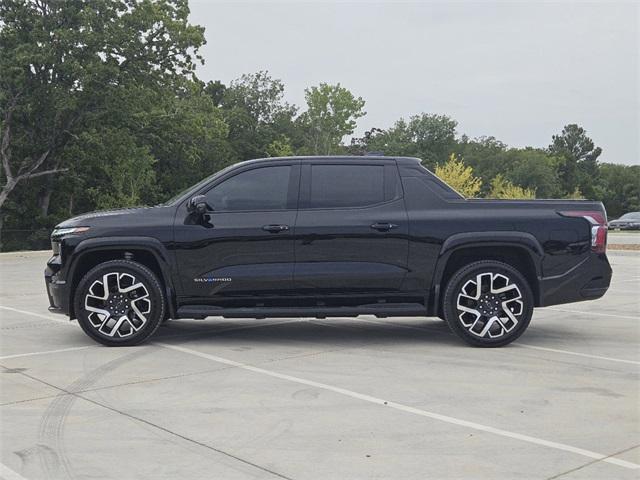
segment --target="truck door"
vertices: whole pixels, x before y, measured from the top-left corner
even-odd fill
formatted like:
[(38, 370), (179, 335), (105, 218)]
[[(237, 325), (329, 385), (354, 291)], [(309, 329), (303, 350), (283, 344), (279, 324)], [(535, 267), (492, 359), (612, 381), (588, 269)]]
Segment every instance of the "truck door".
[(386, 160), (324, 160), (310, 159), (302, 161), (300, 200), (296, 228), (296, 258), (294, 280), (296, 292), (309, 294), (399, 292), (407, 270), (408, 248), (408, 221), (402, 197), (402, 187), (394, 159)]
[(185, 303), (204, 303), (228, 306), (242, 306), (231, 302), (242, 302), (242, 296), (253, 297), (290, 291), (293, 286), (294, 252), (294, 239), (293, 235), (298, 194), (299, 166), (297, 161), (278, 161), (265, 166), (253, 166), (231, 174), (203, 192), (212, 211), (206, 214), (203, 219), (194, 219), (183, 204), (177, 211), (174, 229), (174, 248), (182, 285), (180, 295)]

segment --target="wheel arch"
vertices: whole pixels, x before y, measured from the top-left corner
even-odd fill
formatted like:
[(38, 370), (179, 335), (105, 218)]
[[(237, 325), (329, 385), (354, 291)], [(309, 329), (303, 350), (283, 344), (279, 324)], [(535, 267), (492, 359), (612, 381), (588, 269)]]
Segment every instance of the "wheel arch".
[(128, 259), (139, 263), (150, 269), (158, 278), (165, 291), (165, 296), (167, 300), (167, 310), (170, 318), (175, 318), (177, 312), (175, 289), (171, 273), (171, 263), (167, 250), (159, 240), (149, 237), (105, 237), (84, 240), (75, 248), (67, 275), (67, 281), (70, 286), (69, 291), (69, 312), (70, 318), (75, 318), (74, 303), (75, 291), (82, 277), (92, 268), (105, 261), (120, 259)]
[(442, 295), (450, 278), (461, 267), (472, 262), (480, 260), (494, 260), (506, 263), (519, 270), (528, 281), (534, 296), (535, 306), (540, 306), (540, 294), (539, 281), (542, 276), (541, 265), (544, 252), (538, 240), (532, 235), (525, 232), (477, 232), (475, 233), (464, 233), (451, 236), (444, 242), (434, 271), (432, 300), (430, 308), (435, 314), (442, 315)]

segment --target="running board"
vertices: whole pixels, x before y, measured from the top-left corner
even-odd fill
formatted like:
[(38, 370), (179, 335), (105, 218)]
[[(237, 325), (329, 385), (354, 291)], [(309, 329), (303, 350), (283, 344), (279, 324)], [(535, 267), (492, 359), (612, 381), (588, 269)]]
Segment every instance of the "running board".
[(191, 305), (178, 308), (178, 318), (189, 318), (200, 319), (208, 317), (241, 318), (280, 318), (303, 317), (319, 318), (334, 317), (355, 317), (359, 315), (373, 315), (380, 318), (399, 316), (427, 316), (424, 305), (417, 303), (385, 303), (356, 306), (334, 307), (323, 306), (305, 307), (260, 307), (238, 308), (227, 308), (205, 305)]

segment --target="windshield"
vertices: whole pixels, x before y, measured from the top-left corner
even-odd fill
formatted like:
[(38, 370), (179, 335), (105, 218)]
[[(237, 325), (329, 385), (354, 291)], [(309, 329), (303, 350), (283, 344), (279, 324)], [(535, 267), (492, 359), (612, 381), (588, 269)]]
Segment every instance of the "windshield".
[(621, 216), (619, 220), (640, 220), (640, 212), (630, 212)]
[(183, 197), (187, 196), (190, 191), (196, 191), (206, 184), (213, 180), (217, 177), (227, 172), (234, 165), (230, 165), (207, 177), (202, 180), (196, 184), (188, 187), (182, 190), (178, 193), (165, 202), (159, 205), (171, 205), (178, 202)]

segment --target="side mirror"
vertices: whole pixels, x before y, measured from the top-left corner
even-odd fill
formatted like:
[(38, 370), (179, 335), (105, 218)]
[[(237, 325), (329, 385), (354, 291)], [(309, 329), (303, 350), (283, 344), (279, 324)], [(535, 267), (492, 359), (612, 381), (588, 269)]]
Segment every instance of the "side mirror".
[(188, 201), (187, 206), (187, 211), (190, 213), (195, 213), (199, 215), (203, 215), (212, 210), (209, 206), (206, 201), (206, 197), (203, 195), (198, 195), (193, 197)]

